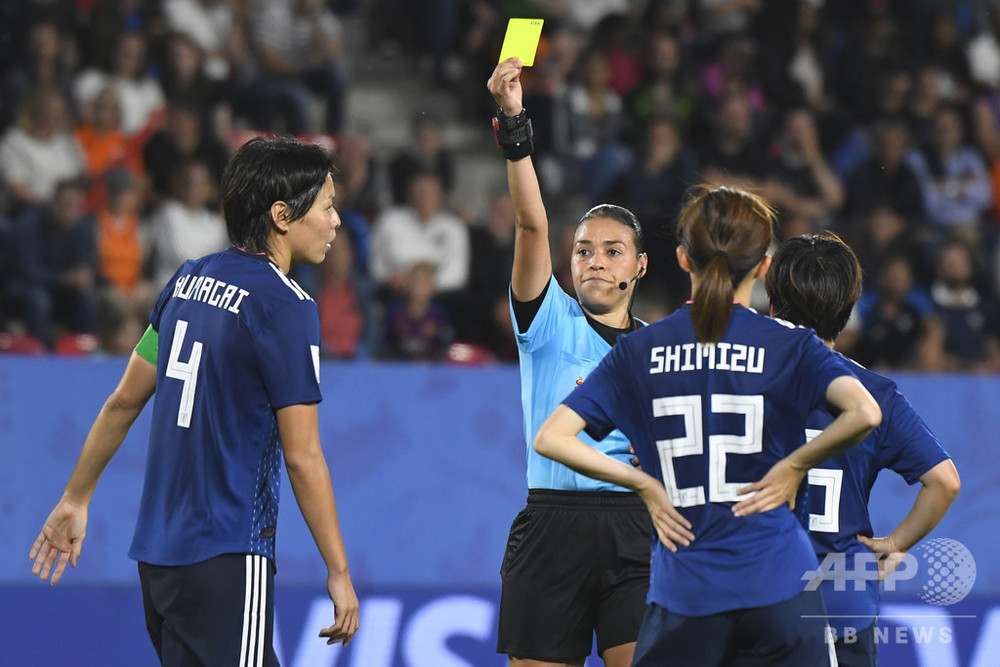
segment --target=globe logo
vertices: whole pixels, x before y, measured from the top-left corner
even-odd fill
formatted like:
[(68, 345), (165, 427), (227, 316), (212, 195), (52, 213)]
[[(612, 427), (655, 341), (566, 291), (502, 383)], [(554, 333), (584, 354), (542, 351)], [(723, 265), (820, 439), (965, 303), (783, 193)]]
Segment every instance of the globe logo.
[(970, 551), (961, 543), (956, 540), (947, 538), (936, 538), (920, 543), (911, 553), (921, 565), (920, 572), (924, 576), (918, 597), (928, 603), (941, 606), (953, 605), (963, 599), (970, 593), (976, 578), (976, 563)]

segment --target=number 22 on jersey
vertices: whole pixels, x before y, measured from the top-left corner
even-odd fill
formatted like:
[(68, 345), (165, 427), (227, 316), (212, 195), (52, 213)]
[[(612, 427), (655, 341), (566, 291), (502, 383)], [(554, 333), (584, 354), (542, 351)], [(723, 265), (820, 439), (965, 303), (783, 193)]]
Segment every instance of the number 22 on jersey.
[[(730, 434), (708, 435), (709, 490), (708, 503), (737, 502), (744, 498), (736, 494), (739, 488), (752, 481), (726, 482), (726, 459), (728, 454), (751, 454), (761, 452), (763, 447), (763, 421), (764, 403), (762, 395), (711, 394), (711, 412), (718, 414), (738, 414), (744, 416), (744, 431), (742, 435)], [(703, 455), (704, 451), (702, 396), (697, 394), (653, 399), (652, 405), (654, 417), (682, 416), (684, 424), (684, 436), (656, 441), (664, 482), (675, 507), (689, 507), (706, 504), (705, 489), (702, 485), (678, 488), (673, 462), (677, 457)]]
[(201, 342), (193, 341), (190, 357), (187, 361), (181, 361), (180, 356), (189, 323), (184, 320), (177, 320), (166, 370), (166, 377), (180, 380), (183, 384), (180, 403), (178, 410), (177, 425), (183, 428), (189, 428), (193, 409), (194, 398), (203, 346)]

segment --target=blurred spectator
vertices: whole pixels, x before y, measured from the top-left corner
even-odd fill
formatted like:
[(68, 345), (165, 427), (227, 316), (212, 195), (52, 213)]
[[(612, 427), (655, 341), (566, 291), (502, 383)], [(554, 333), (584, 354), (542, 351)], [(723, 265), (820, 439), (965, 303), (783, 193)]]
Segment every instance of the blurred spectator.
[(971, 85), (971, 74), (958, 22), (958, 12), (953, 8), (936, 11), (927, 21), (928, 35), (921, 42), (924, 62), (933, 68), (937, 76), (942, 97), (947, 100), (958, 102), (965, 101), (969, 97)]
[(668, 305), (676, 305), (677, 299), (682, 303), (689, 295), (686, 276), (677, 264), (674, 222), (680, 209), (685, 190), (698, 182), (695, 159), (692, 153), (682, 144), (675, 121), (667, 116), (651, 120), (644, 141), (638, 143), (642, 150), (635, 154), (630, 165), (619, 177), (611, 189), (608, 199), (632, 211), (641, 223), (646, 241), (645, 245), (649, 260), (646, 274), (636, 291), (644, 291), (646, 285), (654, 285), (663, 293)]
[(961, 231), (970, 239), (978, 240), (980, 219), (993, 202), (992, 190), (987, 168), (979, 152), (965, 141), (965, 131), (962, 118), (955, 107), (946, 104), (934, 114), (934, 131), (931, 143), (920, 150), (913, 150), (908, 157), (908, 162), (919, 180), (929, 221), (938, 227)]
[(722, 96), (715, 112), (711, 132), (705, 137), (698, 153), (698, 162), (704, 176), (708, 181), (718, 184), (733, 184), (752, 189), (760, 189), (767, 174), (767, 164), (766, 153), (757, 138), (750, 103), (746, 95), (738, 92), (729, 92)]
[(634, 26), (625, 13), (612, 12), (603, 16), (592, 31), (590, 48), (602, 51), (606, 55), (610, 71), (610, 83), (613, 90), (624, 99), (638, 86), (641, 79), (641, 64), (635, 45), (638, 26)]
[(407, 201), (410, 189), (410, 182), (417, 173), (431, 171), (437, 174), (445, 196), (450, 195), (454, 181), (454, 157), (452, 152), (443, 146), (441, 123), (437, 117), (422, 112), (414, 118), (412, 126), (413, 135), (411, 145), (403, 149), (392, 158), (388, 166), (394, 204), (399, 205)]
[(694, 0), (693, 9), (699, 23), (699, 32), (701, 39), (710, 40), (720, 35), (726, 34), (739, 33), (747, 31), (755, 14), (760, 11), (764, 4), (763, 0)]
[(995, 301), (983, 296), (973, 283), (974, 266), (972, 253), (966, 243), (956, 240), (947, 242), (941, 247), (938, 257), (937, 274), (930, 292), (934, 307), (934, 315), (940, 326), (934, 337), (939, 347), (930, 370), (957, 372), (977, 372), (1000, 373), (1000, 332)]
[(220, 82), (207, 74), (208, 68), (202, 50), (190, 35), (184, 32), (174, 32), (169, 35), (166, 42), (165, 58), (160, 75), (166, 99), (170, 101), (178, 100), (198, 109), (204, 126), (212, 128), (216, 109), (222, 102), (223, 93)]
[(627, 127), (623, 100), (611, 86), (611, 70), (607, 55), (601, 51), (589, 50), (580, 58), (576, 81), (569, 86), (565, 93), (565, 102), (567, 111), (566, 126), (570, 163), (570, 181), (585, 194), (590, 201), (595, 203), (603, 200), (609, 187), (628, 163), (630, 156), (628, 148), (622, 143)]
[(874, 207), (856, 231), (857, 235), (853, 245), (861, 265), (866, 286), (875, 287), (874, 282), (880, 273), (885, 260), (898, 256), (904, 256), (913, 264), (922, 254), (923, 244), (927, 240), (922, 238), (918, 226), (908, 226), (906, 221), (889, 205)]
[(58, 89), (51, 87), (41, 87), (33, 90), (27, 98), (20, 112), (17, 125), (9, 129), (0, 140), (0, 174), (12, 199), (12, 206), (16, 211), (22, 207), (49, 203), (59, 181), (78, 178), (84, 174), (84, 156), (69, 130), (68, 118), (65, 99)]
[(112, 61), (108, 69), (89, 68), (82, 71), (75, 79), (73, 85), (75, 100), (79, 107), (81, 122), (92, 122), (95, 113), (94, 106), (99, 93), (109, 85), (117, 89), (121, 111), (121, 130), (129, 136), (135, 135), (148, 136), (155, 128), (162, 118), (165, 100), (162, 88), (158, 80), (146, 72), (147, 42), (142, 33), (135, 31), (126, 31), (118, 36)]
[(644, 62), (643, 77), (637, 88), (631, 92), (627, 100), (627, 105), (629, 112), (637, 126), (634, 130), (635, 137), (644, 136), (650, 122), (660, 117), (668, 116), (673, 118), (681, 131), (686, 130), (692, 110), (693, 103), (684, 83), (681, 67), (681, 46), (677, 39), (669, 32), (661, 31), (652, 35), (647, 46), (647, 54)]
[(151, 193), (151, 204), (156, 205), (171, 195), (173, 178), (182, 164), (195, 159), (207, 166), (214, 183), (218, 183), (231, 151), (229, 147), (221, 142), (211, 133), (205, 131), (197, 108), (184, 101), (170, 101), (163, 128), (155, 133), (146, 145), (143, 154), (145, 167), (150, 179)]
[(498, 330), (495, 314), (500, 304), (507, 309), (509, 279), (513, 264), (516, 219), (513, 204), (509, 192), (506, 187), (491, 194), (484, 219), (469, 228), (470, 252), (469, 280), (461, 298), (454, 301), (451, 308), (456, 340), (483, 344), (499, 357), (508, 356), (506, 331)]
[(144, 181), (144, 169), (140, 150), (135, 141), (126, 135), (120, 128), (121, 111), (116, 89), (109, 85), (99, 93), (94, 102), (92, 120), (78, 125), (75, 132), (75, 138), (84, 153), (86, 164), (86, 172), (91, 185), (88, 197), (88, 209), (92, 210), (104, 204), (107, 194), (104, 176), (114, 169), (124, 168), (131, 172), (132, 179), (136, 181), (135, 187), (142, 189)]
[(989, 168), (992, 186), (993, 206), (993, 221), (995, 225), (1000, 226), (1000, 89), (993, 89), (986, 92), (977, 99), (972, 107), (973, 117), (973, 133), (977, 146), (985, 157)]
[(915, 145), (922, 146), (929, 144), (933, 140), (934, 132), (934, 118), (944, 100), (942, 98), (938, 73), (932, 65), (924, 65), (918, 69), (914, 81), (913, 92), (908, 107), (907, 117), (912, 133)]
[(444, 305), (435, 300), (435, 266), (429, 262), (417, 262), (406, 273), (406, 288), (403, 295), (392, 300), (387, 306), (385, 328), (386, 340), (381, 354), (382, 358), (416, 361), (435, 361), (443, 358), (452, 339), (452, 332), (449, 314)]
[(352, 235), (347, 228), (341, 226), (338, 236), (320, 267), (316, 300), (319, 311), (323, 354), (341, 359), (349, 359), (372, 354), (373, 341), (377, 340), (377, 315), (374, 308), (374, 286), (357, 268)]
[[(899, 85), (906, 82), (894, 74), (900, 71), (895, 64), (903, 60), (903, 46), (898, 27), (891, 14), (884, 5), (873, 3), (844, 3), (843, 11), (847, 22), (843, 46), (836, 51), (837, 55), (832, 65), (833, 77), (833, 89), (836, 98), (845, 108), (849, 116), (857, 122), (868, 123), (877, 113), (888, 113), (892, 111), (883, 108), (881, 112), (873, 108), (878, 100), (883, 104), (888, 102), (883, 96), (887, 95), (893, 99), (899, 98)], [(863, 11), (857, 11), (859, 4), (864, 4)]]
[(816, 112), (828, 112), (832, 101), (828, 95), (826, 50), (821, 37), (819, 14), (820, 4), (809, 0), (772, 0), (764, 5), (761, 18), (767, 29), (761, 40), (764, 84), (768, 98), (773, 102), (789, 108), (806, 107)]
[(927, 340), (927, 318), (929, 307), (914, 291), (913, 271), (908, 260), (900, 255), (885, 260), (877, 277), (875, 288), (868, 291), (857, 305), (855, 321), (849, 323), (847, 335), (838, 339), (838, 347), (863, 365), (874, 369), (895, 370), (916, 367)]
[(907, 153), (909, 138), (905, 123), (899, 119), (885, 119), (873, 126), (874, 142), (874, 154), (853, 171), (848, 179), (846, 213), (849, 230), (853, 230), (857, 223), (878, 206), (888, 205), (910, 221), (924, 220), (924, 210), (922, 193), (917, 175), (904, 159)]
[(95, 214), (97, 238), (98, 273), (102, 279), (125, 298), (136, 312), (145, 311), (150, 304), (151, 289), (143, 274), (145, 257), (144, 241), (139, 214), (141, 195), (139, 185), (129, 170), (119, 168), (109, 171), (103, 179), (106, 183), (107, 201)]
[(760, 78), (758, 49), (754, 40), (747, 34), (735, 32), (719, 36), (712, 47), (711, 55), (703, 61), (699, 76), (704, 99), (709, 108), (725, 96), (737, 92), (744, 95), (751, 111), (757, 114), (765, 109), (765, 100)]
[(38, 87), (50, 87), (59, 90), (66, 100), (70, 99), (70, 86), (75, 65), (76, 55), (68, 37), (64, 35), (56, 23), (45, 19), (39, 19), (28, 28), (27, 43), (21, 62), (13, 63), (3, 79), (2, 95), (0, 99), (0, 127), (5, 127), (15, 120), (15, 116), (30, 92)]
[(94, 333), (97, 321), (97, 300), (95, 286), (97, 256), (94, 220), (84, 211), (86, 188), (81, 180), (64, 180), (57, 183), (51, 204), (26, 211), (16, 223), (17, 254), (15, 259), (16, 269), (10, 284), (29, 334), (50, 346), (61, 332)]
[(1000, 89), (1000, 7), (997, 2), (992, 0), (980, 4), (983, 10), (979, 28), (975, 36), (966, 44), (966, 55), (971, 79), (982, 88), (995, 90)]
[(107, 354), (121, 356), (129, 356), (138, 343), (148, 323), (148, 313), (142, 317), (137, 314), (133, 306), (125, 296), (114, 290), (101, 290), (98, 297), (98, 325), (96, 334), (100, 349)]
[(775, 155), (771, 162), (771, 178), (778, 183), (771, 187), (772, 203), (780, 208), (783, 215), (804, 218), (817, 228), (829, 226), (835, 213), (840, 210), (845, 198), (844, 186), (830, 167), (823, 155), (815, 122), (812, 114), (806, 108), (791, 109), (785, 117), (781, 133), (774, 148)]
[(155, 210), (150, 221), (150, 231), (152, 254), (152, 282), (154, 291), (160, 291), (185, 260), (198, 258), (206, 254), (224, 249), (229, 243), (225, 224), (220, 214), (207, 206), (213, 198), (214, 183), (207, 165), (194, 159), (183, 164), (177, 173), (174, 183), (174, 198), (168, 199)]
[[(233, 72), (232, 59), (244, 52), (246, 36), (243, 32), (239, 13), (244, 2), (227, 0), (166, 0), (162, 6), (167, 25), (170, 29), (187, 37), (189, 44), (198, 48), (203, 58), (199, 58), (202, 74), (213, 81), (227, 80)], [(235, 7), (238, 15), (233, 17)], [(169, 98), (170, 89), (166, 86)]]
[(324, 6), (323, 0), (289, 0), (285, 2), (258, 3), (254, 8), (253, 27), (260, 76), (248, 92), (250, 97), (241, 103), (257, 109), (255, 115), (259, 129), (275, 131), (278, 116), (284, 119), (284, 131), (299, 135), (309, 132), (309, 111), (313, 93), (325, 100), (325, 133), (337, 135), (341, 129), (346, 79), (341, 42), (343, 27), (338, 18)]
[(123, 32), (131, 32), (142, 33), (155, 43), (165, 30), (161, 9), (162, 0), (97, 0), (97, 1), (73, 3), (78, 6), (77, 18), (81, 21), (81, 44), (84, 62), (105, 64), (112, 62), (118, 47), (118, 41)]
[(370, 271), (380, 288), (399, 294), (405, 294), (411, 268), (418, 262), (430, 262), (436, 269), (434, 274), (437, 290), (441, 292), (454, 292), (464, 288), (468, 280), (469, 264), (469, 241), (468, 228), (459, 218), (445, 209), (442, 188), (438, 176), (432, 172), (423, 172), (412, 179), (410, 187), (410, 202), (408, 206), (390, 208), (383, 212), (375, 222), (371, 246)]
[[(342, 219), (345, 211), (353, 211), (363, 218), (366, 226), (376, 218), (381, 209), (391, 204), (391, 197), (386, 170), (375, 157), (372, 152), (371, 140), (364, 132), (346, 134), (337, 145), (336, 163), (338, 168), (336, 195), (338, 209), (341, 213)], [(367, 230), (361, 230), (352, 225), (359, 257), (367, 274), (368, 248)]]

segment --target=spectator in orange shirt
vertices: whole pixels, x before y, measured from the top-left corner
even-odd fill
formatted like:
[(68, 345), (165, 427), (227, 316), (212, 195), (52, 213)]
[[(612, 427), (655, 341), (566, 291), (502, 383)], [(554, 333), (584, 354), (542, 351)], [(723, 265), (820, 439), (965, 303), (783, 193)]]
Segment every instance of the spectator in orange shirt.
[(93, 102), (92, 121), (82, 123), (76, 128), (75, 137), (85, 156), (87, 176), (92, 180), (87, 202), (89, 210), (96, 210), (105, 205), (108, 193), (106, 189), (104, 176), (114, 169), (125, 168), (130, 172), (136, 186), (141, 187), (144, 171), (142, 156), (136, 143), (121, 130), (121, 107), (117, 91), (113, 86), (107, 86), (100, 91)]
[(96, 213), (98, 264), (98, 273), (111, 288), (121, 293), (138, 313), (149, 309), (150, 286), (142, 274), (145, 257), (144, 242), (139, 215), (140, 197), (138, 186), (129, 169), (117, 168), (107, 173), (104, 179), (108, 195), (106, 203)]

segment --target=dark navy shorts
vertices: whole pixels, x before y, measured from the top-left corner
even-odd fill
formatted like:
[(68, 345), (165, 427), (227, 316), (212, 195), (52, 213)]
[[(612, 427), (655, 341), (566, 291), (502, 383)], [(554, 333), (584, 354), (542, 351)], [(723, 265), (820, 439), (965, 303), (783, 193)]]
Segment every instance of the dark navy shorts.
[(512, 657), (554, 662), (569, 662), (584, 659), (593, 647), (595, 632), (598, 652), (635, 641), (645, 611), (650, 572), (651, 520), (642, 500), (632, 493), (560, 491), (532, 489), (526, 505), (513, 522), (501, 570), (502, 586), (497, 651)]
[(877, 625), (877, 618), (870, 625), (854, 634), (846, 636), (840, 636), (836, 638), (835, 646), (839, 667), (877, 667), (877, 645), (875, 639), (875, 632)]
[(226, 554), (193, 565), (164, 567), (138, 563), (147, 630), (162, 665), (184, 667), (227, 665), (243, 667), (278, 667), (278, 661), (272, 646), (273, 618), (274, 571), (271, 561), (261, 555), (241, 554)]
[(685, 616), (671, 612), (655, 604), (650, 605), (642, 626), (631, 667), (690, 666), (760, 667), (771, 666), (804, 667), (828, 667), (836, 665), (833, 646), (827, 634), (826, 613), (821, 591), (803, 591), (789, 600), (767, 606), (734, 610), (706, 616)]

